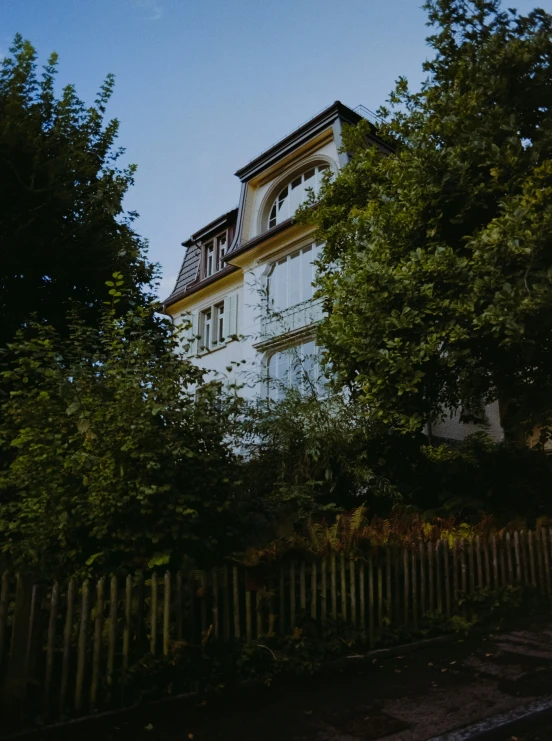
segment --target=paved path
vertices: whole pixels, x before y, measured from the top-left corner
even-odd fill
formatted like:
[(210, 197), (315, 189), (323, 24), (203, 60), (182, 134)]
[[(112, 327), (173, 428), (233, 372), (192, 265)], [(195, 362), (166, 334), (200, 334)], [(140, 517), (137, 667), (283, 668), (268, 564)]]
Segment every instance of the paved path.
[[(552, 693), (552, 622), (532, 620), (515, 630), (485, 638), (477, 637), (429, 647), (401, 656), (363, 660), (354, 659), (328, 667), (314, 679), (289, 682), (281, 687), (248, 689), (208, 698), (191, 706), (176, 702), (136, 710), (121, 717), (111, 718), (40, 734), (40, 741), (118, 741), (228, 741), (423, 741)], [(537, 737), (527, 735), (527, 741)]]

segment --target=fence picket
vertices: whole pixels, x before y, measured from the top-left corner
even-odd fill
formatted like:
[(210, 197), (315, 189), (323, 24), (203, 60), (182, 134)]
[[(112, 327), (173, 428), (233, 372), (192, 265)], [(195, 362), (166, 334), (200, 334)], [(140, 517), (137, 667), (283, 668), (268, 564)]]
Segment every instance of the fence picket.
[(442, 541), (438, 540), (435, 543), (435, 563), (436, 577), (437, 599), (437, 610), (440, 615), (443, 611), (442, 577), (441, 561), (440, 554), (440, 550), (442, 545)]
[(528, 539), (529, 559), (530, 565), (531, 583), (533, 587), (537, 587), (536, 574), (535, 564), (534, 543), (534, 535), (533, 531), (529, 530), (528, 533)]
[(545, 528), (542, 528), (541, 532), (542, 542), (542, 547), (544, 559), (544, 569), (546, 584), (546, 590), (548, 595), (552, 594), (551, 593), (551, 584), (550, 565), (548, 549), (547, 538), (547, 532)]
[(368, 574), (369, 596), (369, 643), (370, 647), (374, 646), (375, 639), (374, 612), (374, 586), (373, 563), (372, 555), (370, 554), (368, 561)]
[(337, 589), (336, 566), (336, 556), (334, 552), (331, 555), (330, 569), (331, 583), (331, 610), (333, 622), (337, 620)]
[(165, 656), (169, 655), (170, 635), (171, 600), (171, 575), (169, 570), (166, 570), (164, 577), (164, 596), (163, 619), (163, 655)]
[(283, 566), (281, 566), (279, 573), (279, 632), (282, 636), (285, 632), (285, 625), (286, 627), (285, 618), (285, 575)]
[(418, 629), (418, 611), (417, 588), (417, 565), (416, 550), (414, 545), (411, 550), (411, 555), (412, 573), (411, 577), (412, 585), (412, 609), (414, 631)]
[[(183, 576), (181, 571), (178, 571), (176, 577), (175, 615), (176, 640), (180, 643), (183, 639)], [(229, 632), (227, 638), (230, 638)]]
[(420, 609), (422, 618), (426, 614), (427, 610), (426, 593), (426, 581), (427, 577), (426, 573), (425, 556), (425, 550), (423, 540), (419, 546), (420, 579)]
[(256, 616), (256, 637), (259, 638), (263, 636), (262, 595), (261, 591), (257, 589), (255, 598)]
[(228, 641), (230, 637), (230, 598), (229, 575), (228, 565), (226, 563), (223, 568), (223, 581), (222, 585), (223, 593), (223, 632), (224, 640)]
[(150, 653), (155, 656), (157, 641), (157, 620), (158, 610), (157, 606), (158, 598), (158, 593), (157, 576), (154, 571), (151, 576), (151, 593), (150, 616)]
[(324, 555), (321, 562), (321, 617), (322, 621), (325, 621), (327, 617), (327, 557)]
[(469, 572), (470, 592), (472, 595), (475, 591), (475, 568), (474, 557), (473, 538), (470, 538), (469, 541), (468, 551), (469, 565)]
[(252, 607), (251, 602), (251, 591), (246, 588), (245, 597), (246, 626), (246, 640), (250, 643), (252, 640), (252, 620), (251, 611)]
[(427, 553), (428, 575), (429, 597), (429, 612), (434, 614), (435, 608), (435, 597), (433, 565), (433, 550), (434, 546), (432, 541), (429, 541), (427, 545)]
[(233, 615), (234, 639), (240, 639), (241, 631), (240, 609), (239, 588), (239, 574), (237, 566), (233, 566), (232, 572), (233, 574)]
[(507, 532), (506, 535), (507, 562), (508, 566), (508, 583), (513, 585), (514, 581), (513, 569), (512, 548), (512, 541), (510, 532)]
[(461, 592), (465, 598), (467, 591), (467, 567), (466, 563), (465, 542), (463, 539), (460, 544), (460, 555), (461, 577)]
[(212, 597), (212, 617), (213, 633), (216, 638), (220, 638), (220, 624), (219, 601), (219, 590), (218, 573), (216, 569), (212, 569), (211, 575)]
[(545, 593), (546, 589), (545, 582), (544, 570), (544, 566), (543, 562), (544, 556), (542, 551), (542, 547), (541, 530), (537, 528), (535, 535), (535, 543), (537, 560), (537, 564), (539, 584), (539, 588), (541, 593)]
[(306, 565), (304, 559), (303, 559), (300, 564), (299, 580), (300, 602), (300, 608), (303, 613), (306, 609)]
[(74, 595), (75, 585), (73, 579), (69, 579), (67, 594), (66, 616), (63, 641), (62, 673), (60, 687), (59, 710), (60, 714), (64, 713), (68, 686), (72, 629), (73, 623), (74, 601)]
[(522, 583), (522, 568), (521, 564), (520, 543), (520, 535), (517, 530), (514, 533), (514, 552), (515, 558), (516, 576), (516, 580), (520, 583)]
[(347, 595), (346, 580), (345, 557), (343, 551), (340, 555), (340, 578), (341, 600), (341, 617), (344, 623), (348, 622), (347, 621)]
[(477, 575), (478, 577), (477, 582), (477, 586), (480, 590), (484, 587), (483, 574), (482, 553), (480, 536), (477, 536), (475, 540), (475, 550), (477, 566)]
[(92, 666), (92, 676), (90, 692), (90, 706), (92, 711), (96, 709), (97, 699), (97, 693), (100, 674), (101, 647), (104, 612), (104, 579), (100, 578), (97, 583), (96, 590), (95, 616), (94, 627), (93, 653)]
[(497, 548), (496, 535), (492, 535), (492, 550), (493, 572), (493, 576), (494, 580), (493, 584), (495, 591), (499, 586), (499, 580), (498, 557)]
[[(43, 713), (45, 718), (48, 718), (51, 682), (54, 664), (54, 657), (58, 609), (60, 588), (59, 582), (55, 581), (52, 590), (50, 602), (50, 608), (47, 639), (45, 675), (43, 697)], [(0, 644), (1, 646), (2, 636), (0, 636)]]
[(491, 576), (491, 569), (490, 562), (489, 547), (487, 542), (485, 542), (484, 545), (485, 574), (485, 585), (487, 589), (491, 589), (491, 583), (492, 585)]
[(378, 597), (378, 626), (381, 632), (383, 624), (383, 572), (381, 563), (380, 558), (380, 554), (378, 551), (377, 581)]
[(7, 569), (3, 572), (0, 590), (0, 671), (2, 668), (4, 660), (7, 633), (7, 624), (9, 600), (9, 593), (10, 575)]
[(392, 603), (393, 599), (392, 590), (392, 573), (391, 550), (389, 546), (386, 549), (386, 592), (387, 604), (386, 615), (389, 621), (391, 621), (392, 615)]
[(82, 588), (81, 609), (78, 646), (75, 699), (75, 712), (80, 713), (82, 706), (83, 692), (86, 664), (87, 633), (89, 617), (89, 583), (87, 579), (83, 584)]
[(125, 591), (123, 637), (122, 662), (122, 666), (123, 672), (128, 671), (130, 646), (131, 625), (132, 605), (132, 576), (128, 574), (125, 581)]
[(201, 571), (201, 588), (200, 611), (201, 630), (202, 638), (206, 636), (208, 631), (207, 610), (208, 577), (206, 571)]
[(313, 560), (311, 568), (311, 601), (310, 605), (311, 609), (311, 616), (315, 621), (317, 617), (317, 602), (318, 590), (317, 565), (316, 560)]
[(109, 622), (108, 643), (107, 666), (107, 681), (108, 685), (113, 685), (115, 666), (115, 657), (117, 633), (118, 621), (118, 581), (117, 576), (113, 575), (111, 579), (110, 588), (110, 599)]
[(351, 624), (356, 627), (357, 622), (356, 603), (356, 587), (355, 566), (355, 562), (351, 556), (349, 563), (349, 571), (350, 593), (350, 614)]
[(458, 601), (458, 593), (459, 589), (458, 578), (458, 545), (457, 538), (453, 538), (452, 555), (452, 560), (453, 564), (452, 568), (453, 574), (453, 599), (455, 603)]
[(406, 546), (403, 549), (403, 574), (404, 596), (404, 608), (403, 619), (404, 625), (408, 625), (409, 615), (409, 573), (408, 552)]
[(295, 564), (293, 561), (290, 566), (290, 583), (289, 587), (290, 591), (290, 627), (292, 632), (296, 625), (296, 595), (295, 572)]
[(501, 582), (503, 586), (506, 586), (508, 583), (506, 567), (506, 542), (503, 534), (500, 535), (499, 544), (500, 570), (501, 574)]
[(365, 638), (366, 617), (365, 612), (365, 565), (362, 561), (359, 566), (359, 591), (360, 613), (360, 625), (362, 632), (363, 637)]
[(442, 543), (443, 555), (444, 577), (445, 600), (447, 617), (451, 617), (451, 592), (450, 581), (449, 558), (449, 549), (447, 540), (443, 540)]

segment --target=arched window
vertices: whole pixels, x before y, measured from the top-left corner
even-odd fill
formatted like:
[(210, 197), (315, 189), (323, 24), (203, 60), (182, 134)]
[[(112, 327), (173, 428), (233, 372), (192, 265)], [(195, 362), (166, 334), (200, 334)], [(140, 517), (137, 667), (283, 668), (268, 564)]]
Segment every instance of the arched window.
[(326, 163), (315, 166), (313, 166), (298, 175), (279, 192), (270, 209), (268, 219), (268, 227), (269, 229), (292, 217), (301, 203), (302, 203), (308, 198), (308, 190), (312, 189), (316, 195), (320, 188), (322, 181), (323, 173), (329, 169), (329, 164)]

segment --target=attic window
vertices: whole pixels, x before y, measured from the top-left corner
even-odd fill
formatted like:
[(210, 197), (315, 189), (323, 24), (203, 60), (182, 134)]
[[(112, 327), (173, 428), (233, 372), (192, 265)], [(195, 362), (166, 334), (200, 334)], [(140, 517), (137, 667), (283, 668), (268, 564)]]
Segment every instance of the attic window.
[(323, 174), (329, 168), (329, 164), (322, 164), (315, 167), (311, 167), (296, 177), (279, 192), (269, 212), (268, 225), (269, 229), (292, 217), (300, 205), (307, 200), (310, 188), (317, 194), (321, 186)]
[(227, 252), (228, 246), (228, 234), (226, 231), (204, 244), (203, 250), (203, 277), (208, 278), (226, 266), (223, 259)]

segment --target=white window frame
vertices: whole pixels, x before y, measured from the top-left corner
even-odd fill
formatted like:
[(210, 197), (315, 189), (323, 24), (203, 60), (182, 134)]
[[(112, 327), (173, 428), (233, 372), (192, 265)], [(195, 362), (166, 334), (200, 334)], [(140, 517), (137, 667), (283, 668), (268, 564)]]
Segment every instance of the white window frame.
[(205, 279), (214, 275), (225, 267), (223, 260), (228, 250), (228, 245), (229, 231), (225, 230), (207, 241), (203, 246), (203, 278)]
[[(325, 380), (320, 359), (321, 347), (316, 344), (314, 337), (304, 339), (296, 344), (278, 348), (268, 354), (265, 360), (266, 368), (266, 379), (265, 388), (267, 398), (274, 401), (282, 399), (286, 392), (293, 388), (297, 389), (302, 393), (310, 393), (314, 391), (318, 396), (323, 396), (325, 392)], [(313, 343), (313, 351), (310, 357), (314, 360), (313, 366), (316, 376), (313, 386), (309, 386), (306, 376), (306, 371), (304, 367), (305, 357), (298, 356), (297, 362), (301, 364), (299, 370), (293, 365), (293, 352), (298, 351), (301, 355), (301, 348)], [(278, 362), (277, 356), (287, 354), (289, 359), (282, 364), (287, 366), (284, 376), (286, 380), (282, 381), (280, 376), (271, 378), (271, 365)], [(294, 383), (294, 380), (299, 377), (299, 384)]]
[(234, 292), (211, 304), (190, 313), (191, 327), (187, 342), (188, 347), (187, 356), (193, 356), (206, 354), (222, 347), (238, 337), (239, 323), (239, 292)]
[[(299, 206), (307, 200), (309, 189), (313, 189), (316, 195), (319, 191), (323, 177), (323, 173), (331, 169), (330, 164), (325, 162), (306, 166), (303, 171), (294, 175), (280, 190), (268, 210), (268, 230), (272, 228), (292, 217)], [(295, 199), (291, 199), (291, 193), (299, 187), (299, 191)], [(305, 175), (312, 172), (314, 173), (305, 181)]]
[[(314, 242), (303, 246), (272, 262), (266, 274), (266, 289), (267, 309), (268, 313), (285, 311), (304, 302), (312, 300), (314, 293), (313, 280), (308, 280), (308, 291), (306, 278), (314, 278), (313, 262), (319, 257), (324, 244)], [(277, 271), (285, 271), (280, 283), (285, 287), (286, 295), (284, 305), (276, 306), (276, 282), (274, 276)], [(292, 289), (297, 289), (299, 300), (291, 302)], [(296, 267), (291, 264), (298, 257), (298, 263)], [(304, 276), (307, 269), (311, 275)]]
[(200, 352), (206, 352), (212, 349), (212, 346), (214, 341), (213, 337), (214, 323), (214, 307), (208, 307), (201, 312), (201, 329)]

